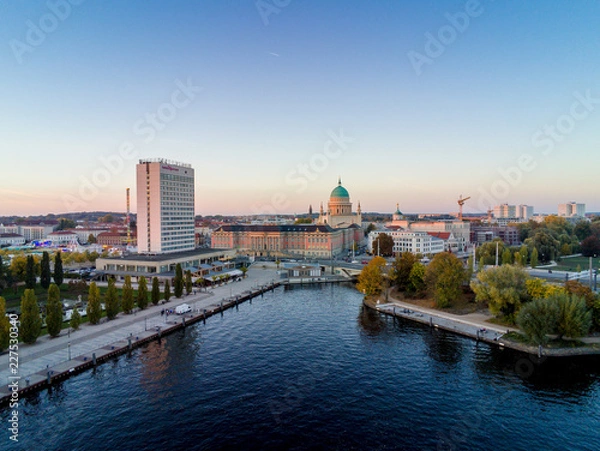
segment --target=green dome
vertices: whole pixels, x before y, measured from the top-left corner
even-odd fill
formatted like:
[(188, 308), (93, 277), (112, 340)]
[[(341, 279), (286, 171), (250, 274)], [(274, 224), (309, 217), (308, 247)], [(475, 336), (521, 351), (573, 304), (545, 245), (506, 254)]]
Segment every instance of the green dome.
[(348, 192), (341, 184), (341, 179), (338, 183), (338, 186), (333, 189), (331, 193), (330, 197), (335, 198), (348, 198), (350, 197)]

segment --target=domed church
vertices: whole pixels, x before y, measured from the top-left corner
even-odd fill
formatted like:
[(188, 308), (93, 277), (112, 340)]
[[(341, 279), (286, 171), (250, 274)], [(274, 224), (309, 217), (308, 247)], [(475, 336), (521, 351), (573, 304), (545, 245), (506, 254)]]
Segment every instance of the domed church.
[(360, 202), (359, 202), (356, 213), (352, 213), (352, 205), (348, 191), (342, 186), (340, 178), (336, 187), (332, 190), (328, 204), (327, 212), (325, 215), (322, 202), (321, 204), (319, 217), (317, 221), (318, 224), (327, 224), (333, 228), (347, 228), (354, 224), (362, 227), (362, 220)]

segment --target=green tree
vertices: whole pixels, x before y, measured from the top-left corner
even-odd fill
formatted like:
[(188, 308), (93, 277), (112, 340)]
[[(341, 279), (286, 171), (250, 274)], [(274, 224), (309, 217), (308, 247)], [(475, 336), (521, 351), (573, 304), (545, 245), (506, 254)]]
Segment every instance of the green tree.
[(423, 294), (426, 288), (425, 281), (425, 276), (426, 270), (425, 266), (421, 263), (417, 261), (413, 266), (410, 273), (409, 278), (409, 282), (410, 282), (408, 291), (411, 293), (414, 293), (420, 296)]
[(513, 256), (511, 251), (507, 246), (502, 253), (502, 257), (501, 264), (504, 265), (509, 265), (513, 263)]
[(79, 312), (78, 308), (74, 307), (72, 311), (72, 313), (70, 321), (70, 327), (75, 330), (78, 330), (80, 326), (81, 322), (81, 316)]
[(89, 288), (88, 301), (86, 310), (89, 322), (89, 323), (93, 325), (98, 324), (102, 315), (100, 292), (95, 282), (91, 282)]
[(4, 289), (8, 286), (7, 277), (7, 269), (4, 265), (2, 255), (0, 255), (0, 294), (2, 294)]
[(131, 281), (131, 276), (125, 276), (125, 281), (122, 288), (122, 306), (124, 313), (129, 314), (132, 312), (134, 305), (134, 292)]
[(538, 252), (537, 248), (533, 248), (532, 253), (531, 251), (530, 264), (531, 268), (536, 268), (538, 264)]
[(42, 257), (41, 264), (40, 285), (46, 290), (48, 290), (50, 286), (51, 280), (50, 260), (48, 252), (44, 251)]
[(521, 255), (521, 259), (524, 266), (527, 264), (529, 256), (529, 251), (527, 246), (526, 245), (522, 245), (519, 250), (519, 252)]
[(241, 267), (240, 270), (242, 272), (243, 276), (243, 278), (246, 278), (246, 275), (248, 271), (248, 269), (245, 265)]
[(479, 273), (476, 280), (471, 282), (471, 288), (475, 292), (477, 301), (482, 302), (487, 302), (491, 313), (502, 316), (513, 324), (522, 303), (528, 300), (528, 293), (526, 283), (528, 276), (526, 271), (522, 268), (510, 265), (504, 265), (499, 267), (493, 267)]
[(148, 305), (148, 292), (147, 281), (145, 277), (141, 275), (138, 282), (137, 303), (138, 307), (143, 311)]
[(545, 299), (537, 299), (524, 305), (519, 312), (516, 319), (516, 323), (534, 345), (545, 345), (548, 341), (548, 335), (554, 333), (556, 329), (559, 315), (559, 307), (558, 303)]
[(581, 252), (584, 257), (592, 257), (600, 255), (600, 240), (597, 236), (593, 235), (584, 239), (581, 243)]
[(116, 287), (114, 278), (110, 277), (108, 281), (108, 287), (105, 296), (105, 305), (107, 317), (110, 320), (114, 319), (118, 314), (120, 310), (119, 299), (118, 291)]
[(56, 284), (52, 283), (48, 289), (48, 295), (46, 307), (46, 322), (48, 334), (52, 337), (57, 337), (60, 333), (62, 328), (63, 318), (62, 304), (60, 298), (60, 289)]
[(21, 302), (20, 331), (20, 337), (25, 343), (30, 344), (35, 343), (41, 332), (42, 322), (38, 303), (33, 289), (26, 289), (22, 297)]
[(7, 349), (9, 345), (10, 333), (10, 323), (9, 319), (6, 315), (6, 303), (4, 298), (0, 295), (0, 351)]
[(410, 252), (404, 252), (397, 256), (392, 264), (391, 280), (399, 291), (407, 291), (410, 285), (410, 274), (414, 264), (418, 262), (418, 259), (416, 255)]
[(559, 293), (548, 298), (548, 300), (557, 302), (559, 306), (559, 314), (557, 324), (557, 332), (560, 338), (564, 337), (575, 338), (581, 337), (588, 334), (592, 323), (592, 312), (587, 309), (585, 299), (575, 296), (570, 296), (565, 293)]
[(159, 281), (157, 277), (153, 277), (152, 281), (151, 296), (151, 300), (153, 305), (158, 305), (158, 304), (160, 300), (160, 290)]
[(192, 293), (193, 289), (192, 277), (190, 269), (185, 272), (185, 290), (187, 295), (189, 295)]
[(88, 243), (92, 244), (97, 243), (97, 239), (95, 235), (92, 233), (91, 232), (88, 236), (88, 240), (87, 238)]
[(368, 296), (381, 294), (383, 287), (384, 269), (386, 265), (386, 260), (382, 257), (375, 257), (361, 270), (358, 279), (357, 289)]
[(171, 296), (170, 284), (168, 278), (165, 282), (164, 289), (164, 300), (168, 302)]
[(514, 264), (521, 267), (524, 265), (522, 257), (522, 254), (519, 252), (515, 252), (514, 255)]
[(76, 224), (74, 220), (66, 218), (59, 218), (58, 222), (59, 222), (56, 230), (59, 231), (75, 228)]
[(60, 287), (62, 285), (64, 278), (63, 267), (62, 262), (61, 251), (57, 251), (55, 255), (54, 262), (54, 276), (53, 274), (54, 283)]
[(26, 288), (31, 289), (35, 289), (36, 282), (35, 261), (33, 255), (27, 256), (26, 273), (25, 284)]
[(443, 308), (448, 306), (454, 301), (459, 299), (462, 294), (462, 285), (465, 281), (465, 271), (461, 262), (455, 255), (447, 252), (443, 252), (435, 255), (427, 267), (425, 275), (425, 282), (429, 290), (432, 294), (439, 308)]
[(174, 293), (177, 298), (181, 298), (183, 294), (184, 284), (183, 273), (181, 265), (178, 263), (176, 266), (174, 282)]

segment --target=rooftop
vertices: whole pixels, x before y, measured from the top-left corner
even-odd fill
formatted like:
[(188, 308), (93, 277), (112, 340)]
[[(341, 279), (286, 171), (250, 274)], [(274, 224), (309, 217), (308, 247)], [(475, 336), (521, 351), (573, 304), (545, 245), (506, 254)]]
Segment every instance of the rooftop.
[(199, 248), (194, 250), (178, 252), (157, 254), (131, 254), (120, 257), (111, 257), (106, 260), (125, 261), (159, 262), (169, 260), (199, 257), (205, 255), (227, 251), (229, 250), (226, 249)]

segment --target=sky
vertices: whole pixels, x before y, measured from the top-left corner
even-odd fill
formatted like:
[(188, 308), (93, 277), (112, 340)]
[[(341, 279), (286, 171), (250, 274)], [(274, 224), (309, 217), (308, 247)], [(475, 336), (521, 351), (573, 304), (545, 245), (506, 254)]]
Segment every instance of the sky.
[(0, 215), (27, 215), (102, 210), (125, 211), (125, 188), (132, 188), (132, 208), (135, 212), (135, 166), (139, 159), (160, 157), (191, 164), (196, 172), (196, 214), (269, 214), (306, 213), (310, 204), (316, 212), (341, 177), (355, 207), (359, 201), (363, 211), (394, 212), (397, 202), (404, 213), (456, 212), (458, 196), (471, 197), (465, 204), (464, 213), (479, 213), (501, 203), (534, 205), (535, 212), (556, 213), (558, 204), (573, 201), (587, 204), (587, 211), (600, 211), (598, 191), (600, 128), (600, 2), (592, 0), (527, 2), (508, 0), (369, 1), (231, 0), (180, 1), (4, 0), (0, 4)]

